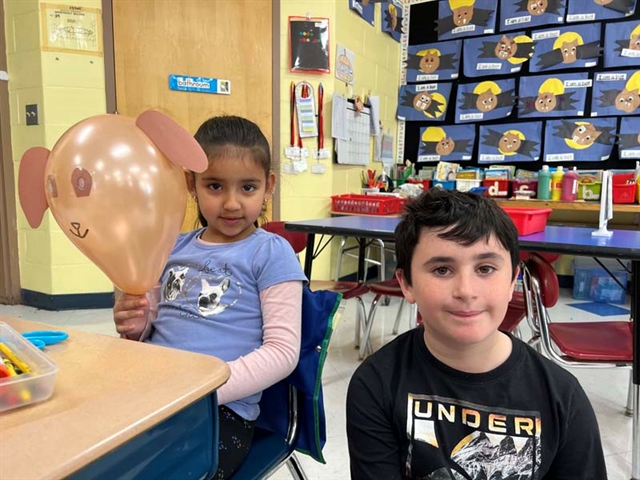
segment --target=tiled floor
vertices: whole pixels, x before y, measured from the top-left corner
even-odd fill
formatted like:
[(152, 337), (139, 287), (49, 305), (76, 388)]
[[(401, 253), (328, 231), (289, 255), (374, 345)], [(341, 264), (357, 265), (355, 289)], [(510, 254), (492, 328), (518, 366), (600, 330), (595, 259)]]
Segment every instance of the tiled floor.
[[(323, 380), (327, 421), (327, 443), (324, 449), (326, 465), (321, 465), (303, 455), (298, 456), (310, 480), (319, 479), (341, 480), (349, 478), (349, 466), (345, 428), (345, 396), (349, 379), (359, 363), (356, 351), (353, 347), (353, 333), (355, 313), (354, 302), (347, 302), (345, 312), (332, 339), (330, 351), (325, 365)], [(606, 458), (609, 480), (629, 480), (631, 472), (631, 418), (624, 416), (623, 411), (626, 399), (629, 376), (628, 370), (596, 369), (575, 369), (571, 370), (581, 382), (592, 403), (599, 422)], [(86, 310), (54, 312), (33, 309), (29, 307), (0, 305), (0, 314), (25, 318), (50, 324), (115, 336), (110, 310)], [(566, 305), (575, 302), (568, 291), (563, 291), (558, 305), (550, 312), (553, 320), (566, 321), (611, 320), (627, 320), (627, 316), (616, 316), (600, 317)], [(390, 306), (378, 309), (378, 314), (372, 335), (374, 349), (393, 338), (391, 332), (398, 300), (393, 299)], [(291, 478), (285, 467), (271, 477), (277, 480)], [(408, 329), (408, 320), (401, 327), (401, 331)]]

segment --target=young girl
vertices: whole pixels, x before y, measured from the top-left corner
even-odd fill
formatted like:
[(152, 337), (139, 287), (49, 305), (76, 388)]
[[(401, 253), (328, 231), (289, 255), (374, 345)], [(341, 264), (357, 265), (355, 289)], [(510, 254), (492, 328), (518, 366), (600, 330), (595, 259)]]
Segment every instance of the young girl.
[(202, 353), (214, 355), (228, 362), (232, 373), (229, 381), (217, 391), (219, 404), (219, 466), (216, 478), (229, 478), (245, 458), (251, 443), (254, 423), (259, 413), (258, 403), (263, 390), (289, 375), (296, 366), (300, 348), (302, 282), (306, 280), (295, 254), (286, 240), (255, 226), (274, 190), (276, 176), (271, 170), (270, 148), (267, 141), (257, 125), (243, 118), (231, 116), (209, 118), (198, 130), (195, 137), (208, 156), (209, 166), (205, 172), (188, 176), (189, 189), (199, 208), (199, 217), (204, 228), (180, 235), (164, 269), (159, 286), (155, 289), (157, 300), (157, 318), (148, 319), (146, 313), (155, 302), (143, 296), (122, 295), (113, 307), (116, 328), (125, 338)]

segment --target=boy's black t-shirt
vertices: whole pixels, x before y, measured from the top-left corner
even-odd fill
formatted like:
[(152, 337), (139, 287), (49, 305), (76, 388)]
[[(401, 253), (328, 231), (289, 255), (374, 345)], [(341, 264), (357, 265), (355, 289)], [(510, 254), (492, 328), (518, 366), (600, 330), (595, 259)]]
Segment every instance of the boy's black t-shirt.
[(492, 371), (480, 374), (468, 374), (451, 368), (436, 359), (425, 346), (423, 328), (417, 328), (402, 335), (365, 360), (352, 376), (347, 397), (347, 428), (352, 479), (488, 480), (579, 479), (603, 480), (607, 478), (597, 422), (589, 400), (575, 377), (512, 336), (513, 350), (508, 360)]

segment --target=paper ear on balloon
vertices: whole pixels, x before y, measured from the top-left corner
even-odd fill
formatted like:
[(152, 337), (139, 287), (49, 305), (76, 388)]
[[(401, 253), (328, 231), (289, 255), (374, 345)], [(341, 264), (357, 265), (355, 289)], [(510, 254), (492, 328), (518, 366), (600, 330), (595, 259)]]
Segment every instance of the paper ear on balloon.
[(157, 111), (151, 110), (147, 110), (138, 116), (136, 120), (136, 124), (153, 142), (160, 151), (174, 164), (196, 172), (202, 172), (206, 170), (208, 166), (208, 161), (205, 153), (201, 147), (191, 135), (177, 123), (167, 116)]
[(49, 150), (43, 147), (34, 147), (27, 150), (23, 155), (20, 163), (18, 185), (19, 198), (21, 206), (29, 224), (33, 228), (37, 228), (41, 223), (48, 206), (45, 190), (45, 183), (44, 179), (45, 171), (50, 152)]

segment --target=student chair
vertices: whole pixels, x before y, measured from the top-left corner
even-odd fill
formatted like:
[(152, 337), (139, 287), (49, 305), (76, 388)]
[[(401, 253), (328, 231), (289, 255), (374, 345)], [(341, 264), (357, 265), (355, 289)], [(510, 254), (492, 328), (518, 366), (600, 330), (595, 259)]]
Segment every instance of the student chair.
[[(558, 279), (552, 265), (540, 255), (532, 253), (523, 264), (523, 288), (528, 321), (535, 337), (528, 343), (540, 343), (545, 354), (554, 362), (564, 367), (583, 368), (631, 368), (633, 358), (632, 339), (632, 321), (590, 322), (551, 322), (548, 309), (556, 304), (559, 293)], [(629, 416), (632, 411), (632, 386), (630, 377), (630, 386), (627, 401), (626, 412)]]
[[(343, 300), (355, 299), (357, 302), (357, 307), (355, 331), (355, 347), (359, 349), (360, 343), (361, 331), (363, 331), (367, 316), (365, 307), (361, 296), (369, 292), (369, 288), (365, 285), (359, 282), (337, 281), (310, 281), (310, 286), (312, 290), (328, 290), (338, 293), (342, 295)], [(283, 221), (270, 221), (262, 225), (262, 228), (270, 232), (281, 236), (288, 241), (297, 255), (305, 249), (307, 245), (307, 234), (300, 232), (292, 232), (285, 230)]]
[(303, 480), (307, 478), (294, 452), (298, 451), (309, 455), (321, 463), (325, 463), (322, 453), (322, 449), (326, 440), (326, 424), (322, 388), (322, 372), (333, 328), (335, 316), (341, 302), (341, 294), (323, 290), (313, 292), (306, 286), (303, 290), (302, 335), (300, 358), (297, 367), (289, 377), (264, 391), (260, 403), (260, 414), (256, 422), (252, 444), (247, 457), (232, 477), (233, 480), (259, 480), (267, 477), (286, 464), (293, 478)]
[[(385, 252), (388, 251), (395, 253), (395, 250), (386, 246), (382, 240), (377, 238), (367, 240), (365, 250), (365, 256), (364, 261), (365, 265), (365, 269), (363, 281), (366, 283), (368, 271), (368, 265), (374, 265), (379, 267), (379, 274), (381, 282), (385, 280), (386, 270), (386, 263)], [(348, 237), (342, 237), (339, 248), (335, 269), (334, 281), (339, 281), (344, 256), (347, 256), (358, 259), (359, 255), (358, 253), (359, 247), (358, 245), (346, 247)], [(371, 253), (371, 248), (377, 248), (380, 256), (380, 260), (374, 259)], [(351, 252), (356, 249), (356, 253)]]

